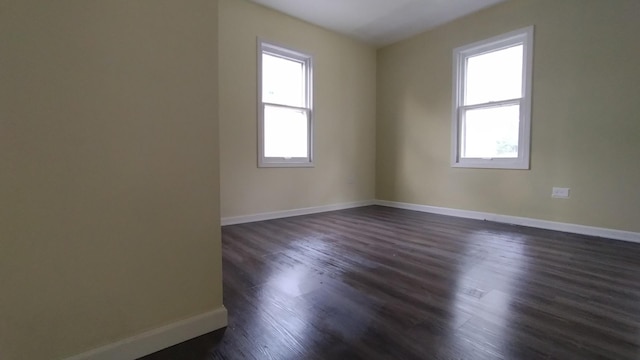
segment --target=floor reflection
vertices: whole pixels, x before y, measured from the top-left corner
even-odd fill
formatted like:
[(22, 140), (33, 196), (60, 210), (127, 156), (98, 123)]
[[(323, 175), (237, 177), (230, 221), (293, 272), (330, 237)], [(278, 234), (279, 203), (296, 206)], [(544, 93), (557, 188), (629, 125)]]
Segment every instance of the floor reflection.
[[(455, 289), (453, 301), (454, 315), (454, 323), (461, 323), (454, 340), (457, 346), (470, 351), (478, 350), (478, 346), (483, 346), (483, 351), (498, 354), (507, 352), (513, 334), (510, 328), (510, 322), (514, 321), (512, 306), (514, 301), (513, 292), (517, 287), (527, 270), (528, 265), (526, 239), (512, 235), (507, 238), (484, 231), (479, 231), (470, 235), (469, 241), (472, 245), (467, 249), (459, 278), (455, 285)], [(469, 337), (474, 337), (476, 341), (469, 341)]]

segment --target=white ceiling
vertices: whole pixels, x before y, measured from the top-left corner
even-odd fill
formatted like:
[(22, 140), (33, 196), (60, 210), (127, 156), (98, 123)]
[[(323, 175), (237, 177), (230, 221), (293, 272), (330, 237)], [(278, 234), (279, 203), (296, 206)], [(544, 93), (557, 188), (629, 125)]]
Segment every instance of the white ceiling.
[(378, 46), (387, 45), (438, 26), (455, 19), (507, 0), (251, 0), (254, 2), (315, 24)]

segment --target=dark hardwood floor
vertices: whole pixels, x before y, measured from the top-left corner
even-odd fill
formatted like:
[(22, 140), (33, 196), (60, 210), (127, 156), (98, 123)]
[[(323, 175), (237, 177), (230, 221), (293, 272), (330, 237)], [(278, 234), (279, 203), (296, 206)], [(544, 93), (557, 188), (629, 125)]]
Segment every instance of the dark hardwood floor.
[(455, 218), (376, 206), (223, 227), (224, 302), (229, 311), (229, 325), (225, 332), (217, 331), (149, 356), (143, 360), (190, 359), (579, 359), (640, 359), (640, 245), (605, 239), (481, 221)]

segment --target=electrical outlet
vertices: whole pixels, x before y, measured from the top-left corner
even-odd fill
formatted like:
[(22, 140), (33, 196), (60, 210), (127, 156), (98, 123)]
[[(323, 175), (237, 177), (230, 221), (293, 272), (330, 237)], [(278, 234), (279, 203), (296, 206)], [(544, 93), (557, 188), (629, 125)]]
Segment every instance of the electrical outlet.
[(557, 198), (568, 199), (569, 197), (570, 188), (566, 188), (554, 187), (552, 189), (552, 196), (553, 198)]

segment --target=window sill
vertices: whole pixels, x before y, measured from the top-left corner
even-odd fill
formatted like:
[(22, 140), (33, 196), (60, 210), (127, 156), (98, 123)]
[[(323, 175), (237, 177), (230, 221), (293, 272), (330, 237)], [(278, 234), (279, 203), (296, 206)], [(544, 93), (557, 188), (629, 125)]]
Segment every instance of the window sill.
[(517, 161), (513, 161), (498, 159), (493, 160), (481, 161), (475, 161), (453, 162), (450, 167), (457, 168), (462, 168), (485, 169), (494, 169), (517, 170), (530, 170), (530, 166), (527, 162)]
[(312, 162), (262, 162), (258, 164), (259, 169), (260, 168), (314, 168), (315, 166), (316, 165)]

